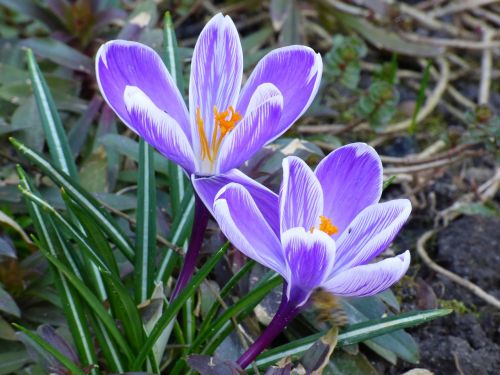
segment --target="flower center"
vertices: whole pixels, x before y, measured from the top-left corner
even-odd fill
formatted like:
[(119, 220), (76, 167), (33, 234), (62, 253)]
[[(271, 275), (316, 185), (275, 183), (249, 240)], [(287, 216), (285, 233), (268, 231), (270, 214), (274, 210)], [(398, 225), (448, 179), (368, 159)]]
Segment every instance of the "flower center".
[(209, 142), (204, 127), (204, 122), (201, 116), (199, 106), (196, 110), (196, 121), (200, 138), (201, 154), (202, 161), (203, 160), (209, 159), (212, 168), (224, 137), (236, 126), (237, 122), (241, 120), (242, 116), (230, 105), (226, 111), (219, 112), (216, 106), (214, 106), (214, 126), (210, 144)]
[(320, 221), (319, 230), (320, 230), (326, 233), (330, 236), (334, 234), (338, 233), (338, 227), (332, 224), (332, 220), (322, 215), (320, 215)]

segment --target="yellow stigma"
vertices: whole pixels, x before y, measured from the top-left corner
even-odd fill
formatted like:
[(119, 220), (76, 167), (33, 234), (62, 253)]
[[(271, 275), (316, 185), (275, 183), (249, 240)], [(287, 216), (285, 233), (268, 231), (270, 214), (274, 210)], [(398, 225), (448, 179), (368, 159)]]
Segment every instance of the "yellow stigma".
[(326, 233), (330, 236), (334, 234), (338, 233), (338, 227), (332, 224), (332, 220), (322, 215), (320, 215), (320, 221), (319, 230), (320, 230)]
[(216, 106), (214, 106), (214, 126), (210, 146), (205, 132), (203, 119), (201, 117), (199, 106), (196, 111), (196, 121), (200, 138), (201, 156), (202, 160), (208, 159), (210, 161), (212, 168), (224, 137), (235, 128), (236, 124), (240, 121), (242, 117), (239, 113), (235, 111), (233, 107), (229, 106), (227, 110), (220, 112), (218, 111)]

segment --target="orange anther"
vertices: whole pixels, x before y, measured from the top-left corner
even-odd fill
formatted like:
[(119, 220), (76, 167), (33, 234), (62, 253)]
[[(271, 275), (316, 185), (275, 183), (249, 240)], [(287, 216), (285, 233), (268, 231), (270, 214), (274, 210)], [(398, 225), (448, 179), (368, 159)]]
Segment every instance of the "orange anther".
[(334, 234), (338, 233), (338, 227), (332, 224), (332, 220), (322, 215), (320, 215), (320, 221), (319, 230), (320, 230), (326, 233), (330, 236)]
[(196, 121), (200, 138), (201, 158), (203, 160), (208, 159), (210, 161), (212, 168), (224, 137), (232, 130), (234, 129), (236, 125), (243, 117), (230, 105), (227, 110), (220, 112), (218, 111), (216, 106), (214, 106), (214, 122), (212, 135), (210, 145), (206, 135), (204, 126), (204, 122), (201, 117), (200, 108), (196, 108)]

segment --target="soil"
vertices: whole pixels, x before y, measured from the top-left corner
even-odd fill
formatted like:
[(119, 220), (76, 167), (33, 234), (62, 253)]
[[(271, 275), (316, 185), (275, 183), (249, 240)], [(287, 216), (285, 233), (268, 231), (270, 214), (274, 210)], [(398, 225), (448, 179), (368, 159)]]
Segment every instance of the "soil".
[[(437, 375), (449, 375), (453, 374), (466, 375), (493, 375), (500, 374), (500, 311), (489, 305), (466, 289), (421, 265), (413, 278), (413, 285), (403, 289), (403, 310), (419, 308), (451, 307), (455, 309), (454, 313), (446, 317), (421, 326), (409, 331), (419, 344), (421, 352), (421, 361), (417, 366), (399, 362), (398, 366), (381, 368), (381, 363), (376, 364), (382, 374), (400, 374), (415, 367), (428, 369)], [(489, 293), (500, 299), (500, 217), (465, 216), (453, 222), (438, 234), (434, 250), (430, 244), (428, 250), (434, 260), (447, 269), (475, 283)]]

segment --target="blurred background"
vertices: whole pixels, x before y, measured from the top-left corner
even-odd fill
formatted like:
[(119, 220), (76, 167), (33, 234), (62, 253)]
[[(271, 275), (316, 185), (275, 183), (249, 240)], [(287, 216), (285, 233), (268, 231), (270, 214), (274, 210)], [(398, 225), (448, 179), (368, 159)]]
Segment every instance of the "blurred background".
[[(47, 153), (46, 139), (28, 68), (27, 50), (32, 50), (55, 102), (77, 164), (82, 186), (97, 197), (126, 229), (132, 224), (136, 206), (138, 145), (136, 137), (120, 123), (103, 101), (95, 82), (94, 55), (101, 44), (112, 39), (134, 40), (147, 44), (162, 54), (165, 12), (170, 12), (177, 36), (185, 88), (188, 84), (190, 55), (199, 33), (211, 16), (219, 12), (232, 16), (242, 39), (246, 78), (260, 58), (279, 45), (306, 44), (322, 54), (325, 69), (319, 93), (308, 112), (281, 138), (267, 147), (242, 168), (245, 173), (276, 189), (281, 179), (281, 159), (294, 154), (314, 165), (328, 152), (348, 142), (363, 141), (374, 146), (383, 159), (386, 184), (383, 199), (409, 197), (413, 206), (412, 218), (386, 255), (412, 249), (413, 261), (407, 276), (391, 292), (376, 298), (347, 301), (344, 306), (351, 322), (380, 317), (387, 311), (405, 311), (443, 307), (454, 309), (454, 314), (421, 327), (339, 350), (327, 371), (333, 374), (399, 374), (418, 367), (440, 374), (500, 374), (500, 229), (498, 188), (500, 183), (500, 1), (421, 0), (407, 1), (374, 0), (170, 1), (95, 0), (0, 0), (0, 373), (45, 373), (49, 359), (35, 361), (9, 323), (17, 321), (34, 328), (44, 323), (56, 327), (64, 338), (65, 320), (46, 265), (30, 236), (33, 227), (18, 189), (17, 163), (36, 177), (36, 183), (46, 200), (59, 209), (64, 205), (56, 187), (12, 147), (7, 138), (12, 135), (38, 152)], [(167, 238), (172, 219), (166, 161), (159, 158), (155, 166), (158, 178), (158, 233)], [(318, 324), (307, 313), (288, 330), (283, 340), (300, 337)], [(247, 322), (249, 332), (258, 330), (258, 322), (265, 322), (273, 308), (271, 295)], [(224, 272), (237, 270), (245, 261), (239, 252), (231, 252), (219, 269), (218, 281), (228, 280)], [(211, 252), (224, 241), (213, 223), (204, 251)], [(219, 348), (223, 356), (238, 350), (238, 340), (233, 337)], [(240, 290), (241, 294), (253, 287), (250, 279)]]

